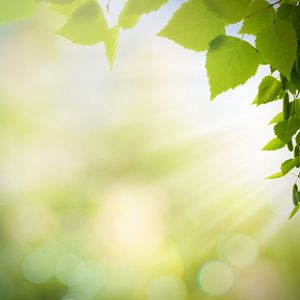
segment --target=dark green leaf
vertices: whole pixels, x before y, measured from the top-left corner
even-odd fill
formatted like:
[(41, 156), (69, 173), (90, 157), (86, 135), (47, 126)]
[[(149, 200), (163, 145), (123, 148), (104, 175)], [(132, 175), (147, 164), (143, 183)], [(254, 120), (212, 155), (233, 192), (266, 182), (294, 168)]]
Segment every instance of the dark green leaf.
[(299, 202), (299, 197), (297, 184), (294, 184), (292, 191), (293, 202), (295, 206), (297, 206)]
[(283, 4), (278, 8), (277, 13), (277, 20), (279, 20), (283, 19), (289, 22), (293, 27), (294, 28), (298, 39), (300, 38), (300, 30), (299, 32), (300, 26), (300, 7), (295, 5), (289, 4)]
[(291, 76), (290, 81), (293, 86), (298, 90), (300, 90), (300, 79), (297, 72), (295, 67), (293, 67), (291, 74)]
[(294, 99), (296, 100), (290, 103), (294, 103), (293, 108), (293, 112), (295, 111), (297, 115), (298, 118), (300, 118), (300, 99)]
[(300, 146), (300, 131), (296, 136), (296, 144), (299, 148)]

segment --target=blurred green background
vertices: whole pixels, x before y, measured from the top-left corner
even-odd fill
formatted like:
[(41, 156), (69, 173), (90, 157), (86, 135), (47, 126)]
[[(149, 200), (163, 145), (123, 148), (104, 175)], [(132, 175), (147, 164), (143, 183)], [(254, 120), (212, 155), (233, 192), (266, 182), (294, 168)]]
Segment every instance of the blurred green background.
[[(246, 85), (221, 95), (214, 102), (209, 102), (209, 88), (205, 70), (205, 54), (189, 51), (155, 35), (166, 23), (179, 4), (172, 2), (156, 13), (143, 16), (136, 29), (121, 32), (118, 55), (111, 73), (102, 44), (92, 47), (81, 47), (52, 34), (66, 21), (62, 17), (41, 7), (31, 19), (1, 25), (0, 30), (0, 251), (0, 299), (86, 300), (90, 299), (175, 300), (217, 299), (272, 300), (300, 299), (300, 262), (299, 215), (288, 221), (289, 214), (293, 207), (291, 192), (295, 177), (291, 175), (272, 181), (264, 181), (265, 177), (278, 172), (282, 161), (290, 156), (286, 149), (271, 153), (260, 152), (261, 148), (274, 136), (272, 127), (266, 125), (280, 110), (280, 102), (257, 108), (252, 106), (260, 80), (269, 72), (268, 67), (260, 67), (257, 76), (248, 81)], [(118, 11), (120, 4), (116, 1), (110, 6)]]

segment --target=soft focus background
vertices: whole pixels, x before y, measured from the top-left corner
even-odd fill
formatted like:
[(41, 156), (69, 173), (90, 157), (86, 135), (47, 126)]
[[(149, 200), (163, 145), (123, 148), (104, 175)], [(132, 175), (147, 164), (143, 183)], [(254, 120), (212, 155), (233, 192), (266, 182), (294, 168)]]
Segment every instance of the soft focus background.
[[(287, 149), (264, 153), (259, 150), (274, 137), (273, 128), (266, 125), (281, 110), (281, 103), (274, 102), (257, 108), (251, 105), (261, 79), (270, 72), (268, 67), (260, 67), (256, 76), (244, 85), (217, 97), (213, 102), (209, 102), (209, 88), (205, 68), (205, 53), (194, 53), (155, 35), (167, 22), (180, 3), (171, 2), (158, 12), (144, 16), (136, 28), (121, 32), (117, 58), (112, 73), (106, 58), (103, 43), (93, 47), (81, 47), (53, 34), (65, 22), (64, 18), (42, 6), (29, 20), (0, 25), (0, 34), (0, 300), (86, 300), (90, 299), (135, 300), (194, 300), (198, 299), (291, 300), (300, 298), (300, 215), (288, 221), (288, 217), (293, 207), (291, 192), (296, 176), (290, 175), (270, 182), (263, 179), (279, 171), (281, 163), (291, 155)], [(112, 0), (111, 11), (120, 12), (122, 2)], [(237, 28), (231, 27), (227, 34), (235, 34)]]

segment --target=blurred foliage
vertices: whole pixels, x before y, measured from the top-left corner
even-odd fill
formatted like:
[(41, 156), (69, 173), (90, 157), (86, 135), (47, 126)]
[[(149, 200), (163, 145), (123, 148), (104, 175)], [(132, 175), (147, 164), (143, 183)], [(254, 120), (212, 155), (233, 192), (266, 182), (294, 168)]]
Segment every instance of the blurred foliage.
[[(48, 22), (50, 12), (40, 12), (33, 19), (7, 25), (1, 28), (0, 79), (0, 138), (1, 142), (0, 173), (0, 300), (20, 299), (24, 300), (53, 299), (83, 300), (90, 299), (171, 300), (222, 299), (288, 300), (299, 299), (299, 259), (300, 243), (298, 237), (299, 217), (287, 222), (285, 188), (261, 181), (269, 171), (261, 169), (264, 154), (253, 148), (253, 139), (259, 138), (256, 128), (251, 132), (248, 125), (234, 118), (235, 111), (218, 112), (211, 103), (211, 110), (197, 97), (194, 103), (192, 84), (197, 71), (187, 78), (184, 67), (194, 66), (194, 57), (188, 62), (179, 51), (172, 54), (162, 46), (150, 42), (140, 49), (127, 48), (120, 53), (120, 64), (113, 74), (100, 70), (101, 56), (100, 49), (84, 50), (84, 58), (78, 48), (45, 33), (61, 23)], [(175, 65), (169, 74), (164, 73), (165, 64)], [(217, 123), (223, 115), (234, 123)], [(216, 127), (207, 126), (207, 116)], [(141, 34), (137, 32), (133, 39), (141, 38)]]

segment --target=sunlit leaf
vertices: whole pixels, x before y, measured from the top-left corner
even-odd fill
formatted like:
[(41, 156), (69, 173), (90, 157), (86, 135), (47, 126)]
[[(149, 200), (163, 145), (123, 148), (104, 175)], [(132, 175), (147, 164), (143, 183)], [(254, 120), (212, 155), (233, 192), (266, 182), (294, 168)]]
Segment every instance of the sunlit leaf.
[(298, 211), (300, 207), (300, 205), (298, 205), (294, 207), (289, 217), (290, 220)]
[(281, 112), (279, 113), (272, 119), (268, 125), (278, 123), (284, 121), (283, 117), (283, 113)]
[(217, 15), (220, 18), (225, 20), (229, 23), (236, 23), (243, 19), (246, 13), (251, 0), (225, 0), (227, 1), (221, 0), (203, 0), (204, 3), (210, 11)]
[(279, 138), (275, 137), (275, 138), (271, 140), (271, 141), (266, 144), (262, 150), (265, 151), (272, 151), (283, 148), (285, 145)]
[(40, 3), (35, 1), (36, 0), (1, 0), (0, 3), (0, 24), (3, 23), (10, 21), (15, 21), (30, 17), (40, 5)]
[(220, 35), (211, 42), (209, 50), (207, 54), (206, 68), (209, 79), (211, 94), (211, 100), (215, 98), (219, 94), (229, 89), (245, 83), (250, 77), (254, 76), (259, 65), (259, 55), (254, 47), (247, 42), (231, 36)]
[(196, 51), (204, 51), (208, 50), (210, 42), (217, 36), (225, 33), (225, 26), (223, 20), (211, 13), (201, 1), (197, 0), (193, 0), (182, 4), (182, 5), (174, 14), (167, 24), (157, 35), (163, 37), (165, 37), (181, 45), (186, 48)]
[(134, 15), (139, 14), (137, 15), (147, 14), (153, 11), (157, 11), (163, 5), (168, 3), (168, 0), (128, 0), (127, 14), (128, 15)]
[(251, 2), (246, 13), (247, 17), (251, 15), (251, 17), (246, 18), (241, 29), (239, 33), (244, 34), (242, 33), (256, 35), (259, 31), (268, 26), (272, 25), (273, 20), (275, 19), (276, 15), (274, 8), (272, 7), (265, 9), (266, 8), (270, 6), (270, 3), (265, 0), (256, 0), (252, 2)]
[(264, 77), (261, 82), (258, 88), (258, 94), (254, 102), (258, 105), (263, 104), (276, 100), (276, 98), (280, 92), (282, 86), (281, 82), (277, 80), (277, 79), (270, 75)]
[(292, 159), (287, 160), (283, 163), (282, 163), (281, 167), (281, 171), (284, 175), (286, 174), (295, 167), (297, 166), (297, 165), (300, 161), (300, 157), (298, 157), (300, 156), (296, 157)]
[(141, 17), (141, 16), (137, 14), (135, 15), (129, 15), (127, 14), (128, 2), (126, 2), (122, 10), (119, 15), (118, 20), (118, 24), (123, 30), (130, 29), (136, 26), (138, 23)]
[(257, 34), (256, 42), (256, 46), (259, 51), (263, 57), (267, 62), (281, 73), (290, 80), (290, 75), (292, 68), (294, 62), (296, 58), (297, 40), (295, 32), (292, 26), (285, 20), (281, 20), (274, 22), (274, 24), (263, 29)]
[(111, 70), (112, 70), (115, 59), (116, 58), (119, 41), (119, 34), (120, 28), (119, 26), (115, 26), (109, 30), (106, 38), (104, 42), (106, 54), (107, 58), (108, 58)]
[(298, 119), (290, 119), (288, 120), (287, 120), (280, 122), (274, 126), (274, 131), (277, 137), (284, 143), (287, 144), (292, 137), (300, 128), (300, 120)]
[[(52, 4), (48, 6), (48, 9), (52, 11), (56, 12), (65, 17), (68, 18), (81, 6), (86, 3), (92, 0), (74, 0), (72, 3), (68, 4), (62, 5), (55, 3)], [(96, 0), (93, 1), (97, 2)]]
[(35, 0), (40, 2), (44, 1), (45, 2), (49, 2), (53, 4), (64, 5), (73, 3), (75, 0)]
[(75, 43), (83, 45), (94, 45), (100, 42), (105, 40), (108, 32), (108, 25), (103, 13), (102, 9), (98, 3), (94, 1), (89, 1), (78, 8), (72, 15), (68, 20), (66, 24), (59, 30), (56, 33), (70, 40)]
[(264, 179), (276, 179), (284, 176), (285, 175), (281, 172), (277, 172), (279, 173), (276, 173)]

